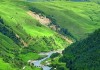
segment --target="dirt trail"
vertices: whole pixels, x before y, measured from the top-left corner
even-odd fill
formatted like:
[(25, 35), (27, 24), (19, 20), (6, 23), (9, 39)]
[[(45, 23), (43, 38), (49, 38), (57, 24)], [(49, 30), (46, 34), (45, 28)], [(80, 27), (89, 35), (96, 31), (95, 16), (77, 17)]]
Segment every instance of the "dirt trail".
[(51, 23), (50, 19), (47, 18), (43, 16), (39, 16), (41, 15), (35, 13), (35, 12), (30, 11), (26, 12), (35, 19), (39, 21), (42, 25), (46, 25), (46, 26)]

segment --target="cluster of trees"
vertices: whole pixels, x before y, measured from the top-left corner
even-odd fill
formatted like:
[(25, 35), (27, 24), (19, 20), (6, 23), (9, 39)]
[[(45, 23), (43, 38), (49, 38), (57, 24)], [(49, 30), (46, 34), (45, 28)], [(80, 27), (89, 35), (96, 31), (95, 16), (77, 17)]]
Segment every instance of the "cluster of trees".
[(29, 7), (29, 11), (30, 10), (36, 13), (37, 14), (41, 14), (43, 17), (44, 13), (44, 12), (34, 7)]
[[(3, 52), (2, 54), (0, 51), (0, 57), (3, 58), (4, 61), (11, 64), (13, 67), (21, 68), (26, 64), (23, 60), (18, 57), (14, 56), (16, 57), (12, 57), (7, 54), (11, 54), (12, 53), (8, 53), (2, 50)], [(12, 51), (11, 50), (11, 52), (12, 52)], [(17, 53), (17, 55), (18, 55), (18, 54)]]
[[(0, 40), (1, 41), (0, 46), (0, 57), (3, 58), (4, 61), (11, 64), (15, 67), (21, 68), (25, 63), (23, 62), (25, 61), (21, 61), (23, 60), (18, 57), (19, 52), (18, 54), (19, 50), (20, 47), (18, 46), (12, 45), (12, 47), (8, 45), (6, 46), (5, 47), (2, 43), (2, 40)], [(5, 24), (2, 18), (0, 16), (0, 33), (1, 33), (6, 36), (13, 40), (15, 43), (19, 45), (20, 43), (19, 37), (18, 39), (15, 34), (9, 26), (5, 25)], [(13, 56), (13, 57), (9, 55), (12, 54)]]
[(47, 15), (47, 19), (48, 17), (51, 21), (51, 24), (57, 25), (56, 22), (57, 24), (55, 17), (54, 19), (53, 15)]
[(64, 66), (66, 65), (61, 64), (57, 63), (59, 64), (51, 64), (52, 67), (51, 70), (69, 70)]
[(63, 36), (67, 36), (76, 40), (78, 40), (67, 30), (69, 29), (61, 28), (59, 31), (59, 33), (65, 35)]
[(4, 22), (1, 16), (0, 17), (0, 23), (4, 24)]
[[(46, 15), (45, 13), (37, 8), (33, 7), (31, 7), (28, 9), (36, 13), (37, 14), (39, 14), (43, 16)], [(52, 24), (56, 24), (56, 20), (54, 19), (52, 15), (47, 15), (46, 17), (50, 19)]]
[(0, 32), (5, 35), (12, 39), (16, 44), (20, 44), (20, 39), (16, 37), (15, 33), (14, 33), (10, 27), (4, 24), (4, 22), (2, 18), (0, 18)]
[(99, 4), (100, 4), (100, 0), (68, 0), (71, 1), (76, 1), (87, 2), (85, 1), (90, 2), (95, 2)]
[[(36, 42), (30, 45), (28, 49), (26, 49), (28, 53), (29, 51), (33, 52), (31, 51), (40, 52), (42, 51), (43, 52), (47, 51), (54, 50), (55, 46), (56, 46), (58, 45), (56, 44), (54, 39), (51, 37), (47, 37), (46, 36), (42, 37), (38, 38), (39, 37), (35, 38), (38, 40)], [(56, 47), (56, 48), (57, 48), (58, 47)]]
[[(25, 52), (23, 51), (22, 53), (35, 52), (43, 52), (53, 50), (55, 50), (60, 47), (65, 46), (66, 42), (64, 41), (63, 43), (62, 40), (65, 40), (61, 38), (58, 37), (60, 36), (54, 37), (56, 36), (52, 37), (53, 36), (48, 37), (46, 36), (40, 37), (36, 36), (38, 37), (34, 38), (33, 43), (28, 46), (30, 47), (25, 47), (23, 50), (27, 51)], [(58, 44), (59, 42), (60, 44)], [(61, 40), (61, 43), (60, 42)]]
[[(4, 59), (2, 60), (4, 61), (11, 64), (13, 68), (14, 67), (21, 68), (25, 65), (25, 62), (21, 59), (18, 57), (19, 53), (19, 51), (20, 47), (13, 45), (12, 46), (12, 47), (8, 45), (6, 45), (6, 46), (1, 43), (0, 44), (0, 58)], [(13, 49), (13, 47), (14, 47), (14, 48)]]
[(60, 56), (60, 53), (56, 52), (57, 53), (54, 53), (49, 57), (53, 59), (54, 58)]
[[(51, 15), (47, 15), (47, 19), (48, 17), (51, 21), (51, 23), (50, 25), (54, 24), (52, 25), (56, 25), (56, 29), (58, 30), (55, 30), (61, 34), (65, 35), (65, 36), (73, 37), (71, 38), (75, 39), (74, 36), (72, 36), (72, 35), (67, 29), (63, 28), (61, 28), (57, 23), (56, 19)], [(60, 28), (60, 31), (59, 29)]]
[(37, 23), (36, 26), (41, 27), (42, 25), (43, 24)]
[(60, 60), (64, 61), (65, 63), (66, 61), (66, 67), (67, 67), (71, 70), (99, 70), (100, 68), (100, 29), (98, 30), (96, 30), (93, 34), (89, 35), (89, 37), (81, 41), (75, 43), (70, 46), (63, 51), (63, 56)]
[[(74, 38), (72, 39), (76, 39), (74, 37), (67, 29), (63, 28), (62, 28), (58, 25), (56, 20), (53, 15), (47, 15), (47, 19), (48, 17), (51, 21), (51, 24), (49, 26), (53, 24), (54, 25), (56, 25), (56, 29), (58, 29), (56, 31), (65, 36), (68, 36)], [(60, 30), (59, 31), (59, 29), (60, 29)]]

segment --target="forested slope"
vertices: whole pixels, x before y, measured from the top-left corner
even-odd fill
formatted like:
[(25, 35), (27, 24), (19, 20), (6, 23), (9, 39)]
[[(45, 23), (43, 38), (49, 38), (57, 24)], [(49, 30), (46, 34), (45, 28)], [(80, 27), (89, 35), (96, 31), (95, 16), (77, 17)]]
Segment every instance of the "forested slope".
[(66, 66), (70, 68), (70, 70), (99, 70), (100, 68), (100, 29), (98, 30), (97, 30), (93, 33), (90, 35), (89, 36), (89, 37), (81, 41), (75, 43), (70, 46), (63, 51), (63, 58), (62, 59), (65, 63), (66, 61)]

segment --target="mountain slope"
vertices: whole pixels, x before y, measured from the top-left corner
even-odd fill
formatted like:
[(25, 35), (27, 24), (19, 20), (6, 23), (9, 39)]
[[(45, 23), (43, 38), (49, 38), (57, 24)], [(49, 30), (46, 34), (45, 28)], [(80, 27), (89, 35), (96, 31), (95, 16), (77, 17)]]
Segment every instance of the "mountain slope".
[(7, 69), (12, 70), (16, 70), (9, 65), (11, 64), (6, 63), (0, 58), (0, 70), (9, 70)]
[[(28, 44), (28, 43), (31, 39), (33, 40), (30, 42), (34, 43), (32, 41), (34, 41), (33, 39), (37, 39), (38, 41), (38, 39), (42, 40), (41, 38), (45, 37), (49, 38), (50, 37), (57, 39), (61, 39), (59, 37), (55, 31), (53, 31), (50, 29), (42, 25), (36, 20), (33, 18), (28, 14), (27, 13), (28, 10), (26, 10), (22, 8), (16, 6), (15, 4), (19, 4), (18, 3), (11, 1), (12, 2), (8, 1), (3, 1), (5, 2), (1, 2), (0, 7), (1, 8), (0, 11), (1, 15), (0, 15), (3, 20), (4, 24), (1, 25), (5, 26), (8, 30), (9, 29), (10, 32), (12, 30), (16, 37), (19, 38), (20, 38), (20, 40), (22, 43), (23, 44), (25, 43)], [(27, 45), (26, 44), (26, 47), (30, 45), (31, 44)], [(56, 38), (54, 37), (58, 37), (59, 38)], [(5, 4), (7, 5), (4, 5)], [(8, 12), (5, 12), (6, 11)], [(24, 40), (24, 43), (23, 42)]]
[(40, 2), (53, 1), (69, 1), (82, 2), (94, 2), (100, 4), (100, 0), (25, 0), (23, 1), (35, 2)]
[(100, 4), (100, 0), (70, 0), (73, 1), (80, 1), (78, 2), (83, 1), (83, 2), (86, 1), (91, 2), (95, 2)]
[[(26, 70), (32, 70), (32, 69), (36, 70), (40, 70), (40, 68), (35, 68), (33, 65), (33, 68), (29, 67), (28, 63), (26, 62), (29, 60), (33, 60), (38, 59), (44, 57), (37, 54), (42, 51), (44, 52), (48, 51), (53, 50), (64, 48), (64, 46), (69, 45), (69, 43), (62, 38), (61, 35), (54, 31), (49, 28), (42, 25), (37, 20), (33, 18), (27, 13), (29, 10), (23, 6), (23, 7), (16, 6), (19, 5), (20, 1), (14, 0), (16, 1), (10, 0), (0, 0), (0, 49), (0, 56), (2, 64), (1, 66), (5, 65), (3, 70), (5, 70), (6, 66), (10, 67), (7, 69), (22, 70), (23, 67), (26, 66)], [(7, 64), (7, 65), (5, 64), (6, 62)]]
[(62, 1), (64, 2), (36, 2), (29, 4), (28, 3), (29, 7), (27, 8), (34, 12), (40, 13), (47, 16), (51, 21), (52, 19), (52, 24), (55, 24), (59, 31), (59, 27), (61, 30), (60, 32), (66, 33), (66, 31), (70, 32), (71, 35), (75, 38), (79, 40), (80, 39), (81, 39), (85, 38), (88, 34), (93, 32), (96, 29), (100, 28), (99, 20), (100, 16), (99, 18), (100, 12), (99, 14), (100, 9), (99, 8), (100, 6), (98, 4), (90, 2), (68, 2)]
[(48, 1), (69, 1), (67, 0), (25, 0), (23, 1), (35, 2), (40, 2), (45, 1), (43, 2)]
[(67, 64), (66, 63), (67, 67), (68, 67), (72, 70), (99, 70), (100, 68), (100, 29), (98, 30), (97, 30), (87, 38), (79, 42), (77, 42), (67, 48), (63, 51), (63, 59)]
[[(0, 61), (2, 65), (10, 67), (7, 69), (22, 70), (22, 68), (26, 66), (26, 70), (40, 70), (40, 68), (35, 68), (33, 65), (32, 69), (27, 62), (29, 60), (34, 60), (42, 58), (43, 56), (38, 55), (38, 53), (43, 52), (51, 51), (52, 50), (61, 49), (69, 45), (68, 39), (67, 39), (64, 37), (69, 35), (74, 38), (78, 40), (83, 39), (90, 33), (99, 28), (100, 28), (99, 19), (100, 18), (99, 15), (100, 15), (99, 11), (100, 11), (99, 7), (100, 7), (98, 4), (85, 2), (75, 3), (77, 2), (69, 2), (61, 1), (63, 2), (58, 1), (52, 2), (33, 2), (35, 3), (28, 2), (21, 0), (0, 0), (0, 49)], [(46, 26), (42, 25), (39, 21), (34, 18), (29, 14), (28, 13), (29, 11), (34, 12), (39, 15), (45, 17), (46, 17), (51, 20), (51, 21), (50, 25)], [(54, 30), (47, 27), (51, 27), (53, 25)], [(6, 67), (5, 66), (3, 70), (5, 70)], [(64, 34), (66, 36), (63, 36)], [(59, 33), (57, 33), (58, 31)], [(61, 34), (59, 34), (60, 32)], [(62, 33), (63, 35), (61, 35)]]

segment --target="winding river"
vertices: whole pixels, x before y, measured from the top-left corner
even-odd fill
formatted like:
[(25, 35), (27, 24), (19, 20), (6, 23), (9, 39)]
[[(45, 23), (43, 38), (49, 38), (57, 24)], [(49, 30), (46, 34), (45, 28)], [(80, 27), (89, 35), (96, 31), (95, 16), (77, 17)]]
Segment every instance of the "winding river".
[(41, 62), (46, 60), (46, 59), (50, 58), (50, 56), (54, 53), (58, 52), (61, 53), (63, 51), (59, 50), (61, 51), (53, 51), (45, 53), (45, 52), (38, 54), (41, 55), (46, 55), (48, 56), (42, 59), (31, 62), (35, 65), (34, 66), (42, 68), (44, 70), (50, 70), (52, 67), (42, 65)]

